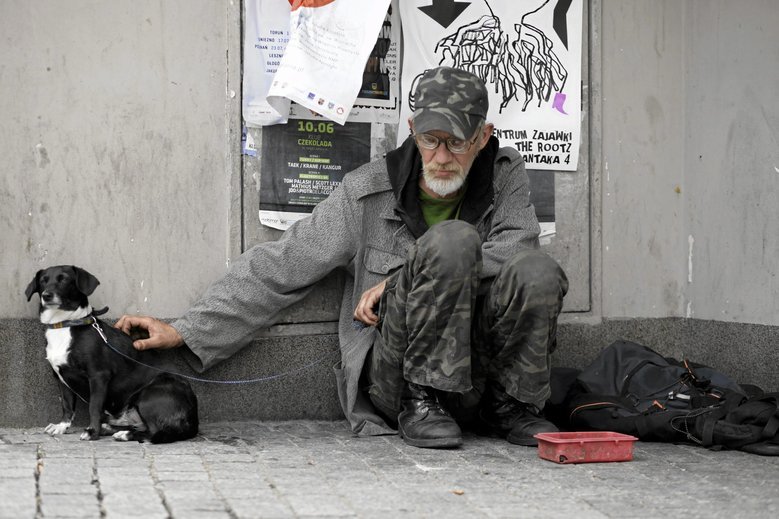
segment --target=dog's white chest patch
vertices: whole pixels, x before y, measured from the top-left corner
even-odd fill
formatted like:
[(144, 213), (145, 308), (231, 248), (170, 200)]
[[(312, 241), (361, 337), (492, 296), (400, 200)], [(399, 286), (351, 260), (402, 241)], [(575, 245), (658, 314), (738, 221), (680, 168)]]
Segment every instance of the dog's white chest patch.
[(70, 328), (62, 328), (60, 329), (50, 329), (45, 332), (47, 342), (46, 351), (46, 357), (57, 374), (62, 379), (59, 370), (60, 366), (67, 364), (72, 338)]

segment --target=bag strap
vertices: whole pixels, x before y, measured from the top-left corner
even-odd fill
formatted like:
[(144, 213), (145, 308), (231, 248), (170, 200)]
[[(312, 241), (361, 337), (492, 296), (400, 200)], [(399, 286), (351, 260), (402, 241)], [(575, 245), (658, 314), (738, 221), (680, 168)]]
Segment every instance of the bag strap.
[(701, 439), (703, 447), (708, 447), (714, 444), (713, 437), (714, 431), (717, 421), (724, 417), (728, 412), (724, 405), (713, 409), (711, 413), (707, 415), (703, 423), (703, 426), (701, 432)]
[(713, 407), (711, 412), (707, 415), (703, 423), (701, 434), (702, 445), (709, 448), (714, 443), (713, 439), (716, 422), (724, 417), (731, 411), (743, 403), (745, 399), (744, 396), (734, 391), (726, 390), (720, 404)]
[(765, 401), (774, 405), (775, 409), (773, 415), (768, 420), (762, 432), (762, 438), (770, 439), (777, 435), (779, 431), (779, 393), (766, 393), (754, 399), (755, 400)]
[(763, 430), (762, 437), (768, 439), (774, 438), (779, 430), (779, 411), (770, 418)]

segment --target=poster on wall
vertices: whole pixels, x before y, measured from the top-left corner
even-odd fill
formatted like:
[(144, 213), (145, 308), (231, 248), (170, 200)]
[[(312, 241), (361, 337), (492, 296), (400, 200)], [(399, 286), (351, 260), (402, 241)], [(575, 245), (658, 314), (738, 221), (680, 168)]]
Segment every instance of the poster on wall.
[[(355, 122), (378, 122), (397, 124), (400, 106), (399, 78), (400, 48), (400, 17), (397, 0), (392, 1), (386, 12), (380, 31), (363, 69), (360, 88), (356, 100), (349, 113), (347, 120)], [(289, 117), (312, 119), (321, 119), (325, 117), (292, 102)], [(333, 78), (328, 77), (328, 82)]]
[[(244, 4), (245, 14), (243, 97), (243, 115), (246, 126), (253, 127), (284, 123), (290, 118), (320, 120), (328, 119), (317, 111), (324, 112), (328, 107), (335, 108), (335, 101), (323, 101), (319, 106), (319, 99), (315, 95), (316, 109), (304, 106), (283, 97), (276, 97), (272, 106), (268, 101), (268, 95), (292, 34), (317, 27), (312, 23), (290, 28), (291, 6), (290, 0), (246, 0)], [(352, 86), (357, 85), (357, 96), (348, 112), (347, 120), (357, 122), (380, 122), (397, 124), (400, 104), (399, 91), (400, 16), (396, 0), (392, 1), (384, 12), (382, 21), (376, 32), (375, 39), (367, 44), (361, 73), (352, 73)], [(346, 84), (344, 79), (346, 71), (336, 69), (326, 70), (323, 76), (312, 75), (323, 71), (314, 71), (306, 68), (294, 74), (305, 76), (304, 83), (341, 88)], [(334, 54), (333, 61), (347, 60), (337, 48), (328, 50)], [(337, 23), (338, 19), (331, 17), (317, 17), (318, 23)], [(283, 81), (277, 85), (287, 89), (289, 85)], [(341, 30), (337, 27), (333, 31)]]
[(364, 73), (368, 59), (379, 44), (377, 37), (381, 35), (390, 5), (390, 0), (301, 0), (292, 4), (289, 27), (290, 37), (266, 98), (268, 103), (281, 113), (288, 109), (290, 99), (306, 108), (340, 124), (344, 124), (363, 86)]
[(260, 222), (264, 225), (278, 229), (285, 230), (297, 221), (309, 215), (315, 205), (326, 198), (341, 182), (346, 173), (369, 161), (370, 157), (370, 124), (349, 122), (342, 126), (330, 121), (317, 121), (298, 119), (290, 119), (287, 124), (264, 127), (262, 138), (259, 214)]
[(245, 31), (244, 44), (242, 111), (245, 125), (253, 127), (283, 123), (288, 119), (288, 110), (279, 111), (267, 102), (267, 96), (272, 80), (279, 66), (289, 39), (289, 29), (290, 7), (288, 0), (245, 0), (244, 5)]
[(402, 83), (403, 100), (397, 141), (402, 142), (408, 135), (406, 121), (413, 109), (411, 96), (417, 80), (425, 70), (443, 65), (467, 70), (484, 79), (490, 93), (490, 110), (488, 118), (495, 126), (495, 133), (502, 145), (516, 148), (524, 157), (528, 169), (572, 171), (577, 169), (581, 131), (581, 74), (582, 0), (484, 0), (464, 1), (404, 0), (400, 5), (404, 36)]

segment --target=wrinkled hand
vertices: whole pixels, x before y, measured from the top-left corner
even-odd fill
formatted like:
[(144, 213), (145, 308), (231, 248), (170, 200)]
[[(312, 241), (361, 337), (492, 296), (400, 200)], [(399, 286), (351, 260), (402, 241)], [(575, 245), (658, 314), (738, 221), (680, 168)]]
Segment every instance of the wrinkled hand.
[(379, 322), (379, 318), (374, 311), (374, 307), (377, 305), (386, 286), (386, 280), (373, 287), (365, 291), (362, 295), (353, 314), (355, 320), (359, 321), (369, 326), (376, 326)]
[(117, 322), (114, 327), (130, 335), (133, 328), (138, 328), (148, 333), (148, 338), (135, 340), (133, 341), (133, 345), (136, 350), (157, 349), (165, 349), (178, 347), (184, 345), (184, 340), (175, 328), (164, 322), (154, 318), (146, 316), (130, 315), (123, 315)]

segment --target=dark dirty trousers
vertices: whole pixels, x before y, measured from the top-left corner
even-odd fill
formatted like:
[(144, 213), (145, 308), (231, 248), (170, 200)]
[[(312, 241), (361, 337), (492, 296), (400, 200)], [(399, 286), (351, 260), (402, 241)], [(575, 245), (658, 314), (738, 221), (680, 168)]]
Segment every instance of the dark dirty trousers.
[(482, 397), (491, 384), (520, 401), (542, 408), (550, 395), (550, 355), (556, 345), (556, 323), (569, 283), (561, 267), (545, 253), (532, 249), (522, 250), (506, 261), (495, 278), (481, 280), (481, 240), (474, 226), (462, 221), (450, 220), (432, 226), (410, 249), (405, 263), (398, 274), (389, 279), (379, 305), (381, 340), (375, 341), (367, 369), (370, 400), (388, 418), (394, 421), (400, 411), (402, 394), (407, 381), (443, 391), (444, 403), (458, 420), (467, 421), (475, 417)]

